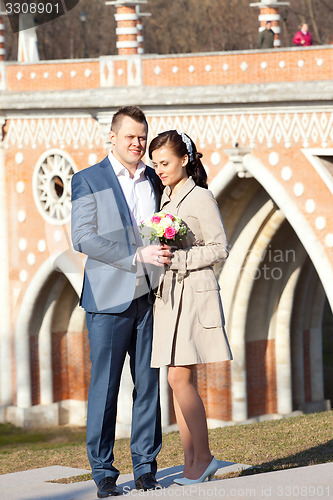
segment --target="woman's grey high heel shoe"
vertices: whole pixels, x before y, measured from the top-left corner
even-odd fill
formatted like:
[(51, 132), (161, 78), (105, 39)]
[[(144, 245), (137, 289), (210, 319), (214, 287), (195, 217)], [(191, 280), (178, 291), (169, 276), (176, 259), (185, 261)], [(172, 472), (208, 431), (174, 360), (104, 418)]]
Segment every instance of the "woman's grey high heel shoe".
[(179, 485), (184, 485), (182, 486), (193, 484), (202, 483), (208, 478), (209, 482), (219, 468), (218, 461), (217, 461), (214, 456), (213, 458), (209, 465), (205, 471), (202, 475), (202, 476), (197, 479), (189, 479), (185, 477), (180, 478), (176, 478), (173, 482)]

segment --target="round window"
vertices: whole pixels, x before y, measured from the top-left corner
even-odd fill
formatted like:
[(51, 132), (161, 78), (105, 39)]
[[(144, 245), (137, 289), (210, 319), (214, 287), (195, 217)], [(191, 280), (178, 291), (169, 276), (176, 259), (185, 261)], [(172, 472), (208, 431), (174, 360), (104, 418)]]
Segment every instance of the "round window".
[(35, 201), (39, 211), (44, 218), (51, 224), (64, 224), (68, 222), (70, 218), (71, 206), (71, 178), (75, 171), (75, 165), (70, 156), (61, 151), (52, 150), (44, 154), (39, 160), (35, 168), (33, 179), (33, 189)]

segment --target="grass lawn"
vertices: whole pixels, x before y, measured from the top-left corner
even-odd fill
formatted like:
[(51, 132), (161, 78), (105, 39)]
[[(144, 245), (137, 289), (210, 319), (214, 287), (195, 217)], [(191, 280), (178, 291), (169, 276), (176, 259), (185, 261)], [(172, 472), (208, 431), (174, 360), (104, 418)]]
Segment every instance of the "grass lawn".
[[(209, 430), (211, 450), (217, 459), (256, 466), (255, 469), (227, 475), (229, 477), (322, 463), (333, 461), (333, 411), (329, 411), (245, 425), (237, 425)], [(85, 437), (85, 429), (64, 427), (38, 431), (28, 431), (6, 424), (0, 424), (0, 470), (1, 474), (55, 465), (60, 465), (90, 470), (86, 454)], [(163, 436), (163, 447), (158, 457), (159, 468), (183, 464), (183, 457), (179, 433), (170, 433)], [(132, 472), (128, 438), (115, 441), (115, 466), (123, 473)], [(90, 479), (90, 473), (81, 478), (81, 480)]]

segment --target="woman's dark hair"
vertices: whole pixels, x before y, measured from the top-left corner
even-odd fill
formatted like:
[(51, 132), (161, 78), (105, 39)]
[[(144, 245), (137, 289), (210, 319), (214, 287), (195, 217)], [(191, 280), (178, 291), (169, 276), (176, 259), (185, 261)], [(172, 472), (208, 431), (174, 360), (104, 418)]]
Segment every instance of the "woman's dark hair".
[[(170, 130), (161, 133), (152, 140), (149, 147), (149, 157), (151, 160), (153, 151), (159, 149), (164, 146), (170, 147), (176, 156), (182, 158), (186, 155), (188, 155), (189, 160), (186, 166), (187, 174), (192, 177), (195, 183), (199, 186), (204, 188), (208, 188), (207, 181), (207, 174), (201, 161), (202, 155), (201, 153), (197, 152), (195, 144), (187, 134), (180, 133), (176, 130)], [(183, 141), (182, 134), (190, 141), (192, 151), (192, 155), (187, 147), (186, 143)]]

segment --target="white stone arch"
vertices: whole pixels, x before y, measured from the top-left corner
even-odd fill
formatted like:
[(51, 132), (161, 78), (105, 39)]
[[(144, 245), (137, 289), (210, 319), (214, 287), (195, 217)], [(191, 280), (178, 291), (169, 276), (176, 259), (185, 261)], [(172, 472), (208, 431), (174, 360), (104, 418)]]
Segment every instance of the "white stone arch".
[[(331, 285), (333, 282), (333, 268), (323, 248), (307, 220), (297, 205), (270, 171), (266, 167), (259, 158), (252, 154), (246, 154), (243, 159), (243, 164), (245, 168), (259, 183), (276, 203), (282, 211), (302, 243), (319, 275), (332, 310), (333, 310), (333, 289)], [(237, 176), (237, 170), (234, 162), (228, 162), (211, 182), (209, 187), (217, 198), (221, 192), (226, 190), (228, 186)]]
[[(2, 306), (2, 310), (0, 328), (0, 403), (3, 407), (12, 403), (13, 394), (12, 393), (12, 342), (11, 337), (12, 333), (11, 329), (10, 306), (10, 290), (9, 267), (9, 244), (8, 223), (9, 225), (8, 210), (7, 187), (5, 180), (6, 174), (4, 148), (0, 146), (0, 240), (0, 247), (1, 265), (2, 269), (0, 275), (0, 301)], [(3, 126), (5, 122), (3, 116), (0, 116), (0, 125)]]
[(304, 215), (296, 204), (283, 187), (260, 160), (252, 154), (247, 154), (244, 158), (243, 162), (245, 167), (262, 186), (282, 210), (290, 224), (302, 243), (319, 275), (332, 310), (333, 310), (333, 268), (322, 246)]
[(277, 402), (277, 410), (278, 414), (289, 414), (293, 411), (292, 402), (292, 382), (291, 363), (290, 340), (290, 325), (293, 308), (293, 300), (296, 286), (301, 271), (301, 267), (296, 267), (291, 274), (281, 296), (278, 307), (276, 317), (276, 339), (275, 343), (276, 361)]
[[(56, 268), (64, 274), (71, 284), (78, 295), (81, 293), (82, 279), (82, 268), (80, 260), (76, 260), (73, 251), (61, 254), (53, 254), (42, 264), (32, 279), (23, 298), (16, 322), (15, 335), (15, 355), (17, 390), (17, 407), (21, 409), (30, 408), (32, 403), (31, 386), (30, 360), (29, 343), (29, 326), (31, 317), (40, 291)], [(50, 396), (44, 396), (49, 400)]]
[[(253, 414), (253, 403), (258, 400), (254, 392), (248, 392), (248, 418), (256, 417), (264, 413), (273, 414), (289, 414), (293, 411), (292, 400), (292, 365), (290, 352), (291, 330), (291, 321), (294, 311), (294, 299), (300, 273), (306, 257), (306, 253), (301, 243), (286, 220), (284, 220), (271, 239), (266, 248), (269, 248), (258, 269), (259, 278), (255, 282), (248, 303), (248, 311), (245, 336), (244, 337), (244, 351), (248, 346), (248, 342), (266, 340), (266, 350), (265, 357), (260, 359), (261, 363), (268, 363), (263, 378), (262, 390), (268, 390), (260, 401), (259, 405), (267, 410), (261, 413)], [(251, 391), (251, 385), (254, 365), (247, 367), (248, 359), (246, 359), (246, 370), (247, 390)], [(282, 260), (277, 262), (271, 257), (277, 248), (283, 256)], [(291, 258), (288, 257), (291, 248), (293, 252)], [(267, 278), (265, 269), (269, 270)], [(279, 273), (274, 273), (277, 268)]]
[(40, 404), (48, 405), (53, 403), (53, 389), (52, 366), (52, 354), (51, 331), (52, 322), (55, 309), (57, 302), (57, 298), (61, 292), (67, 280), (64, 275), (60, 275), (65, 279), (58, 279), (53, 285), (49, 293), (54, 297), (44, 314), (38, 334), (38, 339), (40, 386)]
[[(294, 303), (294, 297), (299, 278), (304, 262), (304, 254), (298, 256), (297, 263), (288, 273), (288, 280), (285, 284), (278, 306), (275, 317), (275, 322), (270, 325), (275, 331), (277, 341), (276, 364), (279, 380), (277, 405), (279, 413), (284, 414), (289, 413), (293, 410), (292, 403), (290, 354), (290, 324)], [(287, 218), (290, 225), (309, 255), (311, 260), (320, 245), (312, 231), (308, 224), (302, 225), (302, 219), (306, 222), (305, 218), (293, 201), (288, 199), (283, 188), (263, 165), (258, 169), (256, 164), (252, 164), (251, 176), (261, 185)], [(237, 303), (234, 308), (235, 300), (234, 290), (238, 291), (238, 279), (240, 270), (244, 265), (244, 260), (251, 243), (245, 241), (241, 244), (238, 240), (243, 234), (238, 234), (229, 258), (224, 265), (220, 277), (223, 299), (227, 320), (227, 331), (231, 321), (234, 317), (238, 322), (242, 320), (246, 321), (246, 311), (248, 303), (241, 310)], [(243, 376), (239, 373), (239, 367), (234, 360), (231, 367), (233, 372), (232, 382), (233, 404), (233, 419), (239, 421), (246, 420), (246, 392), (245, 331), (244, 324), (237, 333), (232, 327), (231, 336), (231, 344), (236, 358), (242, 357), (244, 367)], [(314, 325), (311, 329), (311, 340), (315, 354), (311, 358), (311, 365), (314, 365), (317, 358), (322, 369), (321, 341), (318, 342), (318, 330), (320, 324), (325, 294), (322, 287), (323, 296), (318, 292), (315, 309), (311, 308), (311, 321)], [(238, 176), (242, 177), (233, 163), (229, 162), (215, 178), (209, 186), (217, 198), (223, 197)], [(323, 410), (323, 389), (322, 374), (317, 370), (311, 371), (311, 388), (313, 385), (316, 399)], [(233, 251), (238, 243), (242, 251), (242, 255)], [(245, 226), (243, 232), (249, 236), (254, 233)], [(299, 389), (304, 391), (304, 379), (299, 382)], [(263, 169), (267, 174), (262, 183), (261, 173)], [(229, 292), (223, 295), (223, 285), (227, 286)], [(320, 265), (320, 259), (316, 254), (316, 262)], [(277, 319), (285, 321), (277, 326)], [(309, 245), (305, 244), (310, 235), (311, 239)], [(261, 205), (261, 212), (265, 211), (265, 205)], [(312, 257), (309, 253), (309, 246), (312, 247)], [(228, 213), (228, 201), (225, 207)], [(296, 210), (298, 214), (289, 213)], [(321, 247), (321, 255), (325, 253)], [(289, 340), (285, 342), (287, 334)], [(292, 202), (293, 208), (289, 210)], [(253, 155), (247, 155), (248, 159)], [(275, 184), (279, 187), (277, 191)], [(270, 216), (267, 211), (266, 216)], [(320, 281), (317, 286), (321, 286)], [(299, 359), (303, 359), (300, 354)], [(283, 377), (279, 377), (282, 372)], [(322, 270), (325, 275), (325, 269)]]
[[(259, 201), (258, 205), (255, 207), (256, 211), (251, 218), (251, 219), (245, 226), (234, 243), (229, 256), (223, 267), (220, 277), (223, 292), (225, 283), (229, 292), (223, 296), (224, 311), (227, 325), (232, 320), (233, 310), (239, 279), (248, 256), (250, 255), (251, 247), (259, 231), (261, 226), (265, 221), (274, 211), (274, 206), (270, 199), (264, 202)], [(255, 266), (253, 257), (251, 260), (251, 273)]]
[(213, 193), (216, 197), (225, 190), (228, 186), (237, 176), (237, 171), (234, 163), (230, 161), (225, 165), (223, 167), (219, 172), (212, 180), (209, 185), (209, 188)]
[[(293, 371), (293, 396), (295, 409), (307, 411), (318, 411), (329, 409), (328, 401), (324, 399), (323, 355), (322, 336), (322, 325), (324, 306), (326, 299), (326, 295), (318, 275), (308, 256), (302, 269), (295, 296), (295, 303), (292, 327), (291, 348)], [(310, 400), (306, 400), (305, 389), (305, 365), (309, 371), (308, 387), (312, 396)], [(308, 331), (309, 339), (308, 351), (309, 359), (307, 364), (304, 351), (304, 331)]]
[(251, 249), (251, 256), (245, 260), (243, 269), (239, 279), (236, 292), (230, 325), (231, 331), (231, 347), (237, 362), (233, 362), (231, 367), (232, 377), (233, 420), (238, 421), (242, 421), (246, 420), (248, 415), (247, 396), (246, 355), (246, 337), (245, 339), (247, 317), (249, 302), (254, 283), (254, 273), (259, 267), (267, 247), (284, 220), (284, 214), (277, 209), (274, 213), (268, 212), (257, 235), (256, 236)]

